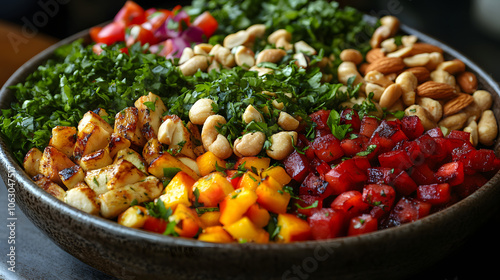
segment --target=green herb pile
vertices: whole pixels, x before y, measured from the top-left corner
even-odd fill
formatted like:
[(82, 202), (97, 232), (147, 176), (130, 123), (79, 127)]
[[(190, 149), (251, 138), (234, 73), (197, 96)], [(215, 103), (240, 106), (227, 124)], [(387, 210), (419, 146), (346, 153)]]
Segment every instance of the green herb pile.
[[(168, 114), (176, 114), (187, 122), (189, 109), (197, 99), (207, 97), (216, 101), (213, 111), (226, 117), (228, 123), (219, 130), (231, 140), (241, 136), (242, 132), (263, 131), (269, 136), (280, 129), (276, 123), (278, 111), (273, 109), (270, 97), (262, 91), (275, 92), (277, 101), (285, 105), (283, 110), (293, 115), (302, 117), (309, 125), (307, 115), (321, 108), (332, 109), (349, 98), (357, 95), (358, 88), (349, 87), (346, 91), (339, 90), (342, 84), (322, 83), (322, 74), (317, 66), (307, 70), (297, 67), (289, 54), (281, 63), (264, 65), (274, 70), (274, 74), (264, 78), (238, 67), (210, 73), (199, 72), (191, 77), (183, 76), (175, 66), (176, 62), (145, 52), (146, 46), (135, 45), (130, 48), (128, 55), (121, 52), (122, 44), (105, 47), (100, 55), (93, 54), (92, 45), (86, 46), (80, 40), (57, 50), (52, 58), (42, 65), (23, 82), (11, 87), (17, 100), (11, 104), (11, 108), (3, 110), (0, 119), (0, 128), (3, 138), (20, 162), (31, 147), (42, 149), (48, 145), (52, 128), (58, 125), (74, 127), (87, 111), (99, 108), (105, 109), (109, 114), (108, 123), (113, 124), (116, 113), (131, 105), (141, 96), (151, 92), (161, 96), (168, 109)], [(292, 34), (301, 34), (296, 40), (308, 38), (319, 51), (318, 55), (311, 57), (311, 64), (317, 63), (325, 53), (325, 49), (332, 52), (346, 44), (357, 44), (355, 39), (348, 39), (364, 25), (358, 12), (351, 10), (341, 11), (334, 3), (330, 4), (324, 1), (315, 1), (306, 6), (305, 1), (244, 1), (239, 4), (228, 0), (231, 5), (223, 6), (226, 1), (215, 0), (211, 1), (194, 1), (189, 12), (201, 11), (205, 8), (210, 9), (223, 29), (218, 34), (226, 34), (254, 23), (264, 21), (273, 23), (271, 29), (286, 25), (287, 29), (298, 28)], [(250, 103), (265, 116), (266, 122), (245, 124), (241, 121), (241, 115)], [(333, 31), (336, 35), (333, 43), (328, 45), (320, 40), (329, 36), (318, 36), (323, 29)], [(312, 17), (320, 8), (323, 13), (330, 11), (336, 18), (326, 22), (327, 15)], [(228, 7), (239, 11), (240, 16), (229, 18), (228, 15), (238, 15), (227, 11)], [(285, 12), (284, 18), (269, 18), (271, 14)], [(265, 12), (259, 15), (257, 6), (263, 8)], [(241, 21), (236, 26), (233, 21)]]

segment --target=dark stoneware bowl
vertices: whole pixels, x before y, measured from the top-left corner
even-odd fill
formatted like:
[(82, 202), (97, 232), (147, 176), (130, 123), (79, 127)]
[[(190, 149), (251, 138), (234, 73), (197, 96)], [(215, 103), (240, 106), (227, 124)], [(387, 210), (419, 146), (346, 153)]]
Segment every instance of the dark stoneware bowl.
[[(1, 174), (7, 186), (14, 180), (16, 203), (29, 219), (57, 245), (77, 258), (95, 268), (121, 279), (359, 279), (397, 279), (414, 274), (434, 264), (463, 243), (465, 239), (489, 218), (489, 214), (499, 207), (500, 187), (500, 173), (471, 196), (440, 212), (406, 225), (359, 236), (323, 241), (312, 241), (287, 244), (214, 244), (150, 233), (125, 227), (105, 219), (89, 215), (67, 205), (52, 197), (34, 184), (15, 160), (4, 140), (0, 139)], [(416, 35), (423, 41), (440, 46), (449, 58), (453, 57), (461, 59), (478, 76), (480, 88), (493, 93), (496, 119), (500, 118), (500, 89), (497, 83), (471, 61), (456, 51), (440, 42), (406, 26), (402, 26), (402, 32)], [(88, 38), (87, 30), (64, 40), (41, 53), (22, 66), (8, 81), (0, 91), (0, 108), (9, 108), (14, 95), (7, 87), (22, 81), (50, 56), (57, 47), (79, 38)]]

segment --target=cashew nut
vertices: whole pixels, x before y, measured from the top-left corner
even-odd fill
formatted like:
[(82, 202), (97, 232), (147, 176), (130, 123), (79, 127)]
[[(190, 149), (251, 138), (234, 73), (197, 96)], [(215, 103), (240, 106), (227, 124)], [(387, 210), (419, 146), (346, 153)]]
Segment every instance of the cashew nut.
[(443, 83), (450, 84), (448, 85), (455, 86), (456, 84), (456, 80), (455, 76), (454, 76), (448, 72), (438, 68), (430, 73), (430, 77), (432, 81)]
[(245, 30), (241, 30), (237, 32), (226, 36), (223, 41), (223, 46), (226, 48), (231, 49), (238, 46), (243, 45), (249, 41), (249, 35), (247, 31)]
[(485, 110), (482, 114), (478, 124), (478, 134), (479, 142), (484, 145), (489, 146), (493, 145), (498, 133), (497, 121), (492, 110)]
[(366, 84), (365, 90), (368, 94), (369, 93), (373, 92), (373, 100), (378, 101), (379, 101), (381, 96), (385, 89), (385, 88), (377, 84), (368, 82)]
[(410, 72), (403, 72), (396, 78), (395, 83), (400, 85), (401, 86), (402, 94), (402, 99), (403, 103), (407, 106), (413, 105), (415, 102), (416, 96), (415, 89), (417, 88), (418, 84), (418, 80), (414, 74)]
[(469, 132), (470, 134), (470, 141), (473, 146), (477, 146), (479, 140), (478, 131), (478, 125), (476, 121), (472, 120), (463, 130), (465, 132)]
[(242, 118), (244, 122), (248, 124), (249, 123), (252, 121), (259, 122), (263, 122), (264, 119), (262, 115), (256, 108), (249, 104), (242, 115)]
[[(357, 65), (352, 62), (346, 61), (347, 62), (342, 62), (338, 67), (338, 79), (342, 84), (346, 85), (350, 77), (355, 76), (354, 85), (361, 83), (365, 84), (364, 78), (361, 75), (358, 71), (356, 66)], [(363, 90), (364, 92), (364, 88), (362, 88)]]
[(376, 70), (373, 70), (365, 74), (364, 79), (367, 82), (376, 84), (381, 86), (385, 88), (386, 87), (387, 87), (394, 83), (394, 82), (382, 73)]
[(304, 41), (303, 42), (302, 40), (295, 43), (294, 46), (296, 52), (301, 52), (310, 55), (316, 55), (317, 53), (317, 51), (312, 47)]
[(210, 151), (220, 158), (225, 159), (232, 155), (232, 150), (229, 142), (226, 137), (218, 133), (216, 127), (227, 123), (224, 117), (220, 115), (212, 115), (208, 117), (203, 125), (201, 135), (203, 146), (205, 150)]
[(290, 42), (292, 38), (292, 34), (286, 30), (284, 29), (278, 29), (269, 35), (267, 39), (270, 44), (277, 44), (275, 43), (279, 40), (278, 39), (283, 37), (286, 41)]
[(179, 65), (183, 64), (195, 55), (193, 49), (189, 47), (185, 47), (183, 51), (181, 57), (179, 59)]
[(158, 132), (158, 140), (159, 142), (167, 145), (171, 144), (172, 138), (173, 138), (173, 134), (176, 128), (175, 122), (172, 119), (168, 118), (160, 125)]
[(283, 111), (281, 111), (277, 122), (280, 127), (285, 130), (290, 131), (297, 129), (299, 125), (299, 121), (289, 114)]
[(230, 49), (225, 47), (219, 46), (221, 47), (217, 47), (215, 52), (214, 55), (215, 60), (222, 64), (224, 66), (228, 67), (232, 67), (236, 65), (235, 59), (233, 54), (232, 54)]
[(419, 105), (414, 104), (410, 106), (405, 109), (405, 115), (407, 116), (411, 116), (415, 115), (415, 116), (419, 117), (420, 120), (425, 130), (428, 130), (433, 128), (437, 126), (436, 123), (433, 118), (430, 114), (426, 109)]
[(463, 128), (468, 119), (468, 115), (464, 112), (460, 112), (453, 115), (447, 116), (448, 117), (442, 119), (438, 124), (439, 126), (443, 126), (449, 129), (450, 130), (458, 130)]
[(267, 155), (272, 158), (278, 160), (282, 160), (291, 153), (294, 149), (294, 145), (296, 144), (298, 136), (297, 132), (291, 131), (286, 132), (279, 132), (274, 134), (270, 137), (271, 145), (266, 151)]
[(253, 51), (249, 48), (244, 46), (239, 46), (234, 53), (234, 57), (236, 64), (237, 65), (247, 69), (255, 65), (255, 55)]
[(402, 94), (402, 90), (400, 85), (398, 84), (392, 84), (386, 88), (382, 94), (379, 101), (379, 105), (383, 108), (389, 108), (400, 98)]
[(208, 117), (215, 114), (212, 109), (212, 104), (215, 102), (212, 100), (207, 98), (203, 98), (198, 100), (194, 103), (189, 111), (189, 118), (192, 123), (197, 125), (201, 125), (205, 122)]
[(482, 90), (478, 90), (474, 92), (472, 96), (473, 96), (475, 102), (481, 110), (482, 111), (484, 111), (490, 109), (492, 105), (493, 101), (493, 99), (491, 95), (488, 91)]
[(424, 97), (418, 99), (417, 104), (421, 106), (427, 110), (436, 122), (440, 120), (442, 118), (443, 114), (443, 108), (442, 104), (438, 101), (430, 98)]
[(199, 56), (194, 56), (181, 65), (179, 67), (183, 75), (187, 76), (191, 76), (195, 74), (198, 70), (205, 71), (208, 67), (208, 59), (206, 56), (202, 56), (198, 55)]
[(266, 137), (263, 132), (254, 132), (252, 133), (248, 133), (244, 135), (240, 138), (236, 139), (234, 143), (233, 148), (235, 155), (239, 157), (248, 156), (254, 156), (259, 154), (264, 144)]
[(256, 60), (256, 64), (258, 64), (262, 62), (266, 62), (277, 63), (286, 55), (286, 51), (282, 49), (265, 49), (258, 54)]

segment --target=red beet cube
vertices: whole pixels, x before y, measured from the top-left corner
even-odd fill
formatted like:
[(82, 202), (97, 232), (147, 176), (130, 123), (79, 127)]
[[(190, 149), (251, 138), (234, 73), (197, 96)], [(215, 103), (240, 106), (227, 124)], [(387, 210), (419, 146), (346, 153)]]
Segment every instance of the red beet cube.
[(353, 217), (361, 214), (368, 210), (369, 206), (365, 201), (364, 203), (361, 192), (353, 190), (355, 191), (348, 191), (341, 194), (335, 198), (330, 207), (336, 210), (341, 211), (345, 213), (347, 217)]
[(351, 124), (350, 128), (352, 128), (354, 132), (359, 132), (361, 125), (361, 121), (359, 117), (358, 112), (353, 109), (349, 108), (342, 110), (342, 111), (340, 115), (340, 124)]
[(329, 183), (329, 187), (332, 188), (332, 195), (338, 195), (346, 191), (355, 189), (364, 183), (368, 179), (364, 171), (358, 168), (354, 159), (349, 159), (342, 162), (330, 170), (325, 176), (325, 180)]
[(323, 180), (318, 176), (317, 176), (312, 172), (307, 175), (307, 176), (301, 184), (299, 188), (299, 195), (309, 195), (318, 197), (322, 199), (323, 199), (330, 195), (332, 191), (332, 190), (329, 186), (328, 182), (327, 182)]
[(343, 156), (344, 153), (340, 145), (340, 141), (332, 134), (328, 134), (323, 136), (315, 138), (312, 144), (312, 147), (316, 156), (320, 159), (326, 162), (330, 162), (339, 158)]
[(313, 239), (317, 240), (328, 239), (337, 237), (344, 236), (346, 232), (346, 218), (344, 213), (330, 208), (323, 208), (313, 211), (312, 215), (307, 218), (307, 220), (311, 228), (311, 234)]
[(423, 134), (424, 132), (424, 127), (421, 122), (418, 116), (406, 116), (401, 119), (401, 128), (404, 133), (409, 139), (413, 140), (417, 138)]
[(403, 224), (415, 221), (429, 215), (432, 205), (427, 202), (423, 202), (412, 198), (402, 197), (396, 204), (393, 209), (389, 215), (388, 222), (389, 227), (393, 226), (397, 226)]
[(305, 155), (301, 154), (296, 151), (294, 151), (284, 159), (283, 162), (286, 171), (294, 180), (301, 183), (310, 172), (310, 165), (308, 160)]
[(453, 162), (447, 163), (441, 166), (435, 174), (435, 176), (438, 182), (443, 183), (447, 183), (451, 186), (453, 186), (458, 185), (462, 183), (464, 179), (464, 172), (463, 163), (459, 161), (455, 162)]
[(362, 214), (362, 215), (355, 217), (351, 219), (349, 224), (347, 236), (353, 236), (362, 234), (376, 231), (378, 228), (378, 220), (375, 218), (368, 214)]
[(340, 144), (345, 156), (352, 157), (366, 149), (366, 145), (368, 141), (368, 139), (366, 136), (362, 135), (350, 134), (351, 137), (345, 138), (342, 140)]
[(390, 211), (393, 205), (396, 196), (396, 192), (391, 186), (383, 184), (367, 184), (363, 189), (363, 201), (376, 208), (376, 207), (380, 208), (386, 212)]
[(418, 186), (417, 191), (417, 198), (422, 201), (427, 202), (433, 205), (437, 205), (446, 203), (450, 201), (451, 197), (451, 191), (449, 183), (441, 183), (443, 184), (438, 184), (422, 185)]
[(365, 136), (366, 137), (370, 138), (373, 134), (373, 133), (377, 128), (379, 125), (379, 121), (377, 118), (364, 115), (361, 121), (360, 134)]
[(396, 168), (397, 169), (405, 170), (409, 168), (413, 165), (413, 163), (406, 151), (402, 150), (395, 150), (387, 152), (386, 152), (379, 155), (378, 158), (379, 162), (382, 167)]

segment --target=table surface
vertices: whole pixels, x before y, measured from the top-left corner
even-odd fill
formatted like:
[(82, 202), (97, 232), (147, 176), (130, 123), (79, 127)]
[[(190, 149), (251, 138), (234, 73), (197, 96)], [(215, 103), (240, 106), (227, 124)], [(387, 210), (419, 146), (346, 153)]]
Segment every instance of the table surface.
[[(7, 191), (4, 183), (0, 181), (0, 205), (4, 208), (0, 210), (0, 279), (116, 279), (92, 268), (78, 260), (61, 249), (32, 224), (20, 209), (16, 209), (16, 273), (7, 271), (8, 238), (9, 234), (7, 215)], [(498, 260), (497, 253), (500, 249), (500, 242), (497, 241), (498, 233), (496, 229), (500, 223), (500, 213), (494, 213), (489, 221), (467, 240), (464, 245), (444, 259), (428, 269), (410, 279), (479, 279), (488, 277), (497, 272)], [(4, 83), (15, 70), (31, 57), (52, 44), (58, 40), (41, 34), (26, 38), (19, 27), (0, 21), (0, 84)], [(500, 57), (500, 51), (497, 46), (488, 52), (496, 58)], [(486, 69), (489, 73), (498, 74), (497, 67)]]

